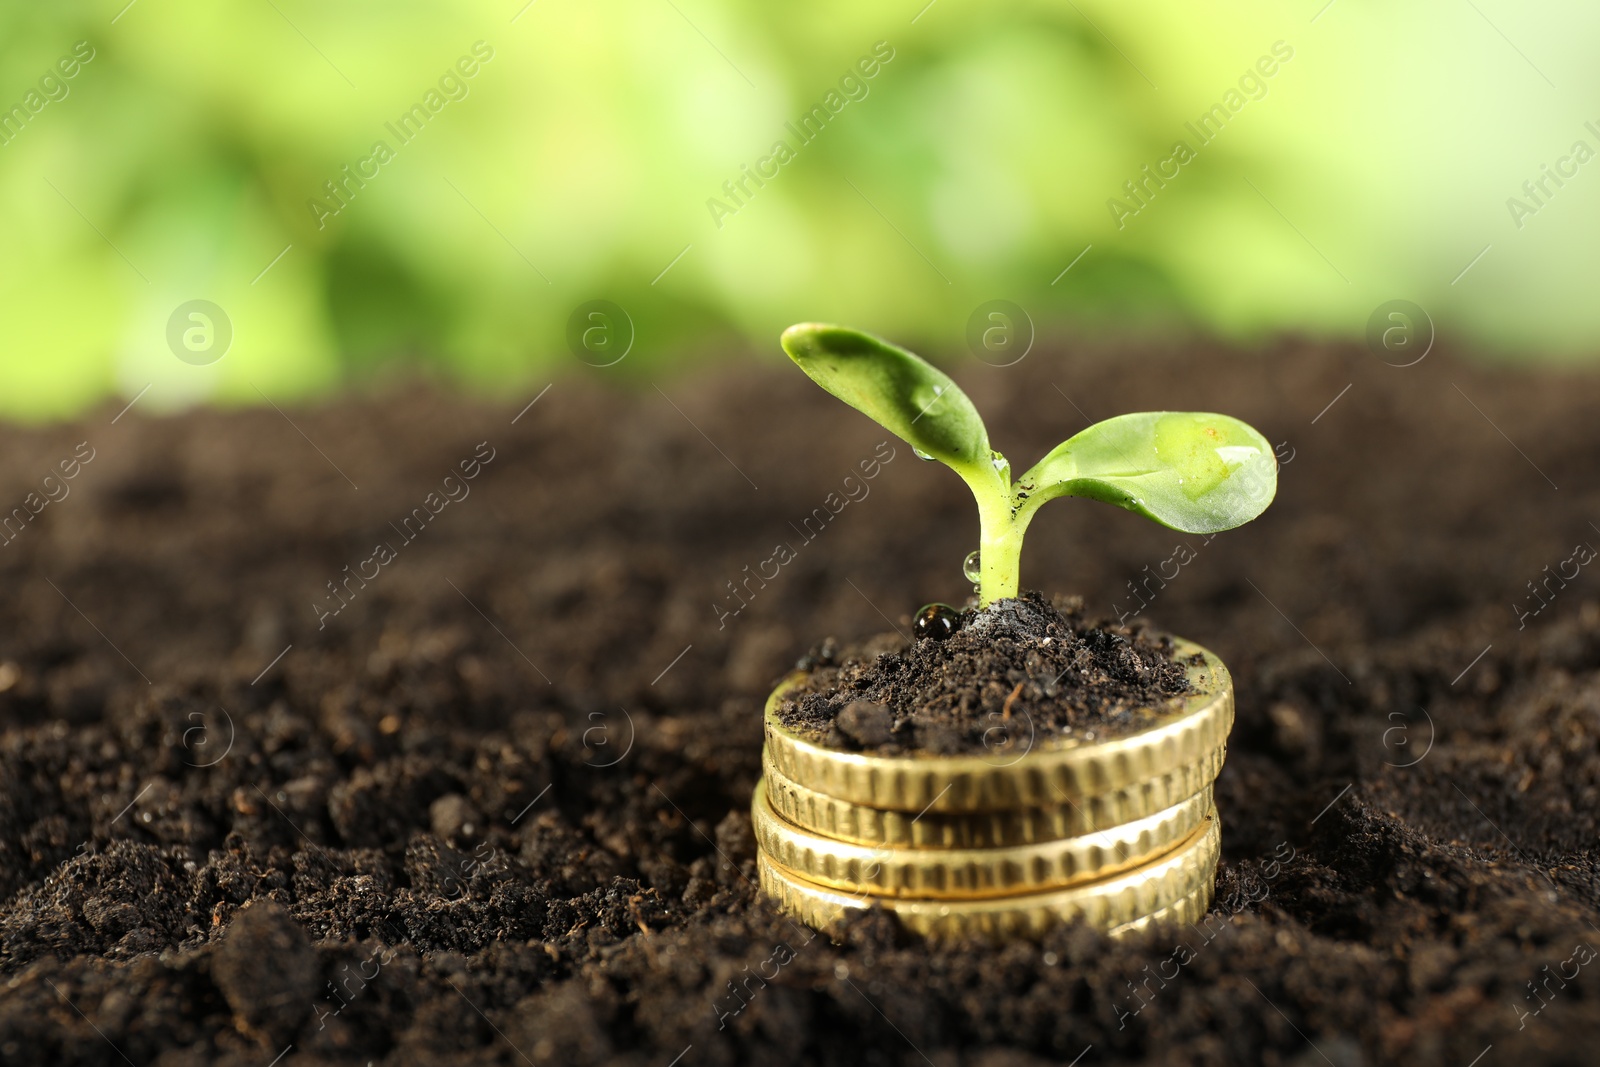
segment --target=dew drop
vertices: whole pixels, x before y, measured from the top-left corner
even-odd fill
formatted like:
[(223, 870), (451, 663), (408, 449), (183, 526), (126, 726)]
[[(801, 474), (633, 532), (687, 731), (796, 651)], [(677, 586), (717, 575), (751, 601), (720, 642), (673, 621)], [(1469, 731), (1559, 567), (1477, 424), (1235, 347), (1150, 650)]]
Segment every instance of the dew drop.
[(919, 449), (913, 448), (914, 455), (919, 459), (925, 461), (933, 461), (935, 457)]
[(941, 642), (959, 629), (960, 621), (959, 613), (949, 605), (941, 603), (931, 603), (919, 609), (913, 621), (913, 630), (917, 640), (926, 638)]
[(937, 410), (945, 390), (943, 386), (934, 386), (930, 387), (923, 385), (915, 388), (912, 393), (911, 400), (918, 407), (920, 414), (940, 414)]
[(1009, 461), (1001, 454), (997, 452), (991, 452), (991, 461), (992, 465), (997, 472), (1004, 474), (1008, 471), (1010, 466)]
[(980, 582), (982, 573), (981, 568), (980, 550), (974, 550), (965, 557), (963, 564), (963, 574), (970, 581), (976, 583)]

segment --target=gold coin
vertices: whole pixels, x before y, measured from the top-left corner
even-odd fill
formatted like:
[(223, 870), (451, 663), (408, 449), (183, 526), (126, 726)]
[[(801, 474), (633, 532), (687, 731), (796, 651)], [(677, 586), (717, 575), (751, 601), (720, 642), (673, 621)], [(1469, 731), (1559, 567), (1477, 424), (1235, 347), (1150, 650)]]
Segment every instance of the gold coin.
[(1122, 925), (1107, 932), (1110, 937), (1119, 937), (1138, 932), (1159, 923), (1190, 925), (1197, 923), (1208, 911), (1214, 894), (1214, 879), (1207, 879), (1191, 893), (1158, 912)]
[(921, 899), (957, 899), (1024, 894), (1091, 881), (1148, 863), (1187, 840), (1213, 809), (1211, 786), (1171, 807), (1135, 821), (1081, 836), (1018, 846), (930, 851), (863, 846), (836, 841), (809, 833), (773, 813), (764, 784), (759, 782), (752, 798), (753, 831), (758, 844), (772, 861), (809, 881), (850, 893)]
[(1186, 667), (1192, 691), (1167, 702), (1157, 724), (1137, 733), (1096, 742), (1077, 737), (1038, 739), (1019, 752), (1000, 750), (988, 755), (938, 756), (924, 753), (890, 756), (841, 751), (805, 739), (779, 722), (776, 708), (798, 677), (793, 675), (772, 692), (765, 707), (766, 746), (772, 765), (786, 778), (821, 793), (857, 805), (887, 810), (961, 812), (1054, 806), (1127, 788), (1201, 761), (1223, 747), (1234, 718), (1231, 675), (1216, 656), (1192, 642), (1173, 637), (1175, 659), (1200, 658)]
[(805, 787), (784, 776), (764, 750), (763, 763), (768, 800), (775, 814), (802, 829), (838, 841), (862, 845), (920, 849), (984, 848), (1023, 845), (1079, 836), (1141, 819), (1170, 807), (1208, 787), (1220, 771), (1226, 750), (1219, 747), (1200, 760), (1131, 786), (1098, 795), (1075, 798), (1062, 797), (1050, 806), (979, 812), (954, 813), (931, 810), (918, 814), (873, 808), (850, 803)]
[(1213, 811), (1188, 841), (1158, 860), (1143, 867), (1091, 883), (1027, 895), (955, 901), (917, 900), (850, 894), (811, 882), (779, 865), (758, 848), (758, 873), (761, 889), (784, 913), (816, 929), (825, 929), (849, 913), (878, 905), (894, 913), (902, 924), (914, 932), (933, 937), (981, 937), (993, 940), (1034, 938), (1059, 923), (1081, 921), (1104, 931), (1126, 932), (1137, 929), (1161, 915), (1180, 917), (1198, 904), (1185, 902), (1200, 896), (1208, 900), (1220, 851), (1220, 821)]

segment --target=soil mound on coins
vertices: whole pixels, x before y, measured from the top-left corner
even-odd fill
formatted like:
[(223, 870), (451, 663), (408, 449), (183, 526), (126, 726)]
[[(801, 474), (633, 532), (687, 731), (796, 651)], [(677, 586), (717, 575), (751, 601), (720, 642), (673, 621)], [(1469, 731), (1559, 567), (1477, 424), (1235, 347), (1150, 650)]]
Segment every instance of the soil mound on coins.
[(1146, 729), (1190, 687), (1183, 665), (1174, 660), (1170, 639), (1139, 627), (1131, 629), (1084, 620), (1081, 597), (1048, 601), (1041, 592), (1031, 592), (961, 612), (958, 629), (946, 638), (920, 637), (908, 642), (895, 633), (843, 649), (831, 638), (813, 649), (798, 665), (807, 673), (777, 709), (779, 721), (803, 736), (831, 747), (889, 755), (918, 750), (941, 754), (983, 753), (1020, 754), (1049, 738), (1105, 739)]

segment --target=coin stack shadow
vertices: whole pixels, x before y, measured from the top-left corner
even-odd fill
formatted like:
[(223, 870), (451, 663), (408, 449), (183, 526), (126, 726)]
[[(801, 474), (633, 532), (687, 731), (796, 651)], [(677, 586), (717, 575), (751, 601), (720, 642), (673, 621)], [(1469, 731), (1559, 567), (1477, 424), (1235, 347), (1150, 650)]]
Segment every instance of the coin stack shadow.
[(913, 931), (936, 937), (1032, 938), (1059, 923), (1079, 921), (1116, 935), (1159, 921), (1195, 922), (1210, 906), (1220, 846), (1220, 822), (1211, 795), (1233, 719), (1232, 679), (1216, 656), (1189, 642), (1174, 638), (1175, 656), (1188, 669), (1190, 692), (1160, 709), (1152, 727), (1108, 740), (1039, 741), (1020, 751), (1005, 750), (982, 756), (884, 756), (827, 748), (781, 725), (776, 711), (795, 678), (777, 687), (766, 705), (763, 772), (751, 802), (760, 887), (782, 911), (821, 930), (854, 911), (880, 904)]

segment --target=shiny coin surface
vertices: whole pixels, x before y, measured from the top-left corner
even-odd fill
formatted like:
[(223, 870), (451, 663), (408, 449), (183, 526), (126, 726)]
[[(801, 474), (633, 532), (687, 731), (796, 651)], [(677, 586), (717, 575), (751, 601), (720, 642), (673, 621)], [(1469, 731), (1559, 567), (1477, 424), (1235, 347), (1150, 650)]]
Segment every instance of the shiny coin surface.
[(1109, 936), (1118, 937), (1138, 932), (1159, 923), (1186, 925), (1198, 923), (1208, 911), (1214, 895), (1214, 879), (1207, 879), (1190, 894), (1155, 913), (1114, 928), (1108, 932)]
[(1101, 930), (1126, 932), (1137, 929), (1159, 915), (1178, 917), (1209, 896), (1220, 851), (1220, 821), (1213, 812), (1186, 842), (1162, 858), (1143, 867), (1082, 885), (1025, 895), (964, 900), (934, 900), (878, 897), (846, 893), (811, 881), (782, 866), (758, 848), (758, 870), (761, 889), (783, 912), (817, 929), (825, 929), (850, 912), (878, 905), (894, 913), (903, 925), (916, 932), (933, 937), (981, 937), (993, 940), (1035, 938), (1058, 923), (1082, 921)]
[(1055, 805), (980, 812), (945, 812), (933, 810), (915, 813), (873, 808), (851, 803), (805, 787), (786, 777), (763, 752), (763, 767), (768, 800), (775, 814), (803, 830), (850, 844), (931, 850), (1024, 845), (1078, 836), (1115, 827), (1162, 811), (1210, 786), (1221, 769), (1226, 750), (1219, 746), (1204, 758), (1139, 783), (1103, 794), (1062, 800)]
[(758, 784), (752, 800), (752, 820), (756, 842), (772, 861), (809, 881), (850, 893), (903, 898), (959, 899), (1021, 894), (1089, 882), (1151, 862), (1190, 838), (1213, 809), (1211, 786), (1173, 806), (1137, 820), (1084, 835), (1019, 846), (939, 850), (900, 849), (849, 844), (811, 833), (774, 814), (764, 785)]
[(1224, 746), (1234, 716), (1232, 679), (1220, 659), (1194, 643), (1173, 637), (1173, 657), (1186, 665), (1192, 692), (1166, 702), (1160, 720), (1144, 731), (1097, 742), (1079, 738), (1037, 738), (1014, 751), (1009, 748), (985, 755), (940, 756), (916, 752), (894, 757), (836, 750), (803, 738), (780, 723), (776, 709), (796, 679), (788, 679), (770, 695), (765, 711), (766, 750), (772, 765), (786, 778), (816, 792), (860, 806), (913, 813), (991, 811), (1028, 807), (1049, 807), (1122, 790), (1203, 761)]

